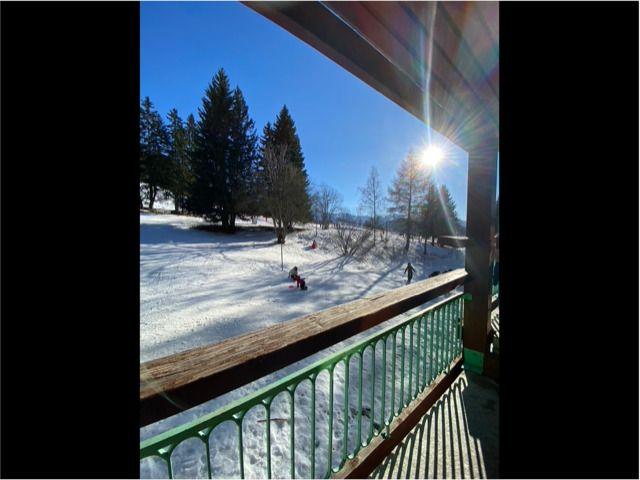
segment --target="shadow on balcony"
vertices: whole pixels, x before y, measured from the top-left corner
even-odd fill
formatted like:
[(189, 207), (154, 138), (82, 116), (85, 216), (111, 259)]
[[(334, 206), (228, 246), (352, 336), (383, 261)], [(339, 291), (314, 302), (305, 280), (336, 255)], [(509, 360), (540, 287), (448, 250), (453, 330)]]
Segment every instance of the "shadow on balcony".
[(498, 478), (498, 385), (488, 378), (468, 372), (463, 372), (406, 437), (369, 477), (374, 478)]

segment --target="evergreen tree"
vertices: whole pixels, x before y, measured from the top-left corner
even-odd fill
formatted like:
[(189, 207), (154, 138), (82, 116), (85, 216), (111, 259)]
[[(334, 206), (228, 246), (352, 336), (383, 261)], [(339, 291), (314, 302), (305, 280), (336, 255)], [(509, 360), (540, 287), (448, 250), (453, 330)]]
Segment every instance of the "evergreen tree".
[(424, 240), (424, 253), (426, 253), (426, 244), (429, 237), (431, 238), (431, 244), (434, 245), (436, 236), (449, 235), (456, 235), (458, 227), (458, 221), (455, 202), (446, 186), (442, 185), (438, 188), (435, 183), (429, 182), (425, 199), (421, 207), (420, 226)]
[(415, 229), (415, 224), (418, 216), (420, 200), (424, 197), (425, 191), (428, 185), (428, 178), (425, 173), (418, 158), (413, 151), (410, 151), (406, 158), (400, 164), (393, 182), (389, 189), (388, 196), (391, 203), (389, 210), (390, 213), (397, 216), (405, 233), (406, 240), (405, 247), (405, 251), (409, 250), (411, 236)]
[(140, 179), (146, 186), (149, 198), (149, 208), (152, 210), (158, 190), (170, 187), (171, 183), (171, 164), (169, 158), (169, 149), (170, 141), (169, 134), (160, 114), (154, 108), (148, 96), (144, 98), (140, 110)]
[[(296, 131), (295, 124), (285, 104), (277, 116), (274, 124), (267, 123), (264, 128), (260, 144), (261, 158), (257, 171), (264, 171), (264, 156), (265, 150), (269, 147), (286, 151), (286, 158), (300, 173), (301, 182), (294, 191), (291, 201), (295, 202), (296, 212), (293, 221), (298, 221), (303, 222), (311, 219), (311, 211), (310, 184), (306, 170), (300, 141)], [(286, 227), (291, 228), (291, 224)]]
[(457, 233), (458, 217), (457, 219), (456, 205), (449, 191), (445, 185), (441, 185), (439, 191), (439, 213), (437, 216), (436, 231), (436, 235), (454, 235)]
[(268, 217), (269, 213), (266, 206), (264, 197), (266, 193), (265, 164), (266, 153), (268, 148), (272, 148), (273, 142), (272, 132), (273, 128), (269, 121), (264, 125), (262, 134), (259, 138), (259, 144), (254, 167), (251, 187), (252, 195), (252, 201), (250, 207), (251, 214), (255, 216), (260, 215)]
[[(186, 128), (175, 107), (168, 113), (170, 142), (169, 157), (171, 161), (172, 170), (171, 187), (170, 189), (175, 202), (175, 207), (177, 211), (182, 211), (185, 206), (185, 199), (190, 187), (190, 184), (192, 180), (191, 173), (189, 147), (189, 141)], [(190, 117), (193, 123), (193, 116)]]
[(189, 209), (194, 213), (201, 215), (213, 222), (222, 221), (224, 226), (228, 226), (228, 218), (224, 209), (224, 175), (229, 149), (229, 129), (232, 104), (232, 99), (229, 81), (224, 71), (220, 69), (206, 89), (202, 102), (202, 106), (198, 109), (199, 119), (197, 125), (193, 163), (193, 169), (194, 179), (189, 198)]
[(426, 255), (427, 240), (430, 236), (433, 245), (440, 220), (441, 208), (437, 187), (433, 181), (429, 181), (425, 198), (420, 208), (420, 221), (419, 221), (422, 234), (424, 238), (424, 252)]
[(249, 205), (251, 172), (254, 165), (256, 141), (253, 121), (249, 118), (247, 106), (239, 87), (232, 91), (228, 78), (222, 68), (216, 74), (205, 92), (202, 106), (199, 110), (199, 120), (196, 126), (193, 159), (193, 181), (189, 201), (189, 208), (195, 213), (203, 215), (210, 221), (222, 222), (223, 228), (234, 231), (236, 216), (247, 212)]
[(228, 205), (229, 219), (229, 224), (232, 229), (235, 225), (236, 215), (245, 213), (254, 214), (256, 209), (255, 198), (254, 172), (257, 155), (256, 149), (257, 139), (253, 121), (248, 114), (248, 108), (240, 89), (236, 88), (233, 93), (233, 103), (231, 112), (230, 133), (230, 151), (225, 173), (227, 192), (226, 201)]

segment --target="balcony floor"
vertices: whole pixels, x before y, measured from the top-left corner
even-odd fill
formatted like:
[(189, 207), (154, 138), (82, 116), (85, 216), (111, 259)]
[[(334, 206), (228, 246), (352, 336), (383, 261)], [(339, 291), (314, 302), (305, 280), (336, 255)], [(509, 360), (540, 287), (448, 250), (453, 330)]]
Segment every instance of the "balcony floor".
[(487, 377), (463, 371), (449, 389), (423, 417), (417, 425), (372, 474), (371, 478), (498, 478), (498, 385)]

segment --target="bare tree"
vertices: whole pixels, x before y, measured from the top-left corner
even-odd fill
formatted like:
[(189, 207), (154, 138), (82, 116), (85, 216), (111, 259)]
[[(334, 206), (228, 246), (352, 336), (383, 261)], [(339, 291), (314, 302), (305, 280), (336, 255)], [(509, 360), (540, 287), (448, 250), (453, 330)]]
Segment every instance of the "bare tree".
[(373, 232), (373, 245), (375, 245), (376, 237), (376, 229), (378, 226), (378, 215), (382, 208), (384, 200), (378, 172), (376, 168), (372, 167), (368, 178), (364, 187), (360, 188), (361, 196), (361, 208), (371, 219), (371, 228)]
[(351, 257), (364, 250), (365, 247), (371, 235), (371, 232), (362, 226), (349, 220), (346, 215), (343, 214), (338, 216), (335, 223), (336, 235), (336, 240), (341, 253), (345, 257)]
[(315, 224), (315, 235), (317, 236), (318, 229), (318, 225), (320, 222), (320, 207), (319, 188), (315, 186), (311, 190), (310, 198), (311, 206), (311, 213), (313, 220)]
[(341, 194), (328, 185), (322, 185), (317, 188), (317, 190), (313, 196), (314, 206), (313, 210), (317, 213), (319, 222), (322, 229), (328, 229), (340, 207), (342, 202)]
[(263, 197), (266, 209), (272, 218), (278, 243), (285, 243), (287, 227), (300, 219), (302, 214), (301, 208), (304, 189), (304, 178), (299, 168), (287, 160), (287, 146), (268, 146), (264, 152), (263, 163), (264, 167), (263, 174)]
[(396, 173), (396, 176), (388, 192), (391, 204), (389, 212), (401, 218), (403, 223), (406, 238), (405, 251), (408, 251), (416, 217), (417, 217), (417, 209), (419, 201), (424, 197), (426, 188), (429, 182), (428, 177), (423, 170), (418, 157), (411, 150), (406, 158), (401, 162)]

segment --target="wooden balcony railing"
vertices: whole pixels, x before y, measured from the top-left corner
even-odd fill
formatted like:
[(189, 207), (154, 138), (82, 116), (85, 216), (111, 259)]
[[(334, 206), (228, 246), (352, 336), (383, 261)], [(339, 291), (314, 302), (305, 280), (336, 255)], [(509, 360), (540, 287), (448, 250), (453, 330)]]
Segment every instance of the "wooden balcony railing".
[[(404, 437), (455, 379), (462, 369), (462, 329), (465, 294), (456, 293), (363, 339), (359, 339), (348, 346), (195, 420), (174, 427), (140, 443), (140, 459), (146, 475), (157, 476), (180, 474), (185, 465), (206, 466), (206, 471), (190, 472), (189, 476), (227, 477), (239, 475), (241, 479), (256, 474), (256, 464), (245, 464), (245, 455), (257, 455), (265, 461), (266, 477), (365, 478)], [(213, 398), (210, 393), (221, 394), (318, 351), (325, 345), (335, 344), (450, 291), (466, 280), (467, 272), (459, 270), (376, 296), (359, 300), (217, 344), (166, 357), (140, 366), (145, 377), (141, 385), (142, 408), (152, 404), (157, 419), (187, 404), (194, 405)], [(303, 385), (311, 386), (311, 407), (307, 414), (293, 413), (305, 408)], [(272, 437), (272, 419), (286, 423), (288, 430)], [(249, 454), (244, 449), (244, 437), (265, 438), (264, 449), (249, 441)], [(276, 399), (289, 400), (289, 410), (283, 411)], [(282, 444), (272, 451), (271, 442), (283, 442), (287, 445), (283, 454)], [(248, 412), (262, 412), (265, 418), (252, 418)], [(210, 451), (224, 449), (224, 460)], [(299, 433), (304, 439), (306, 431), (309, 442), (296, 442)], [(317, 428), (329, 422), (328, 434)], [(310, 472), (304, 472), (305, 460), (310, 460)], [(328, 401), (328, 411), (315, 405)], [(176, 401), (176, 392), (185, 401), (182, 405)], [(142, 410), (147, 423), (153, 416)], [(233, 378), (228, 383), (220, 383), (222, 378)], [(337, 437), (331, 433), (335, 423)], [(161, 399), (170, 406), (162, 407)], [(335, 395), (344, 398), (342, 404)]]

